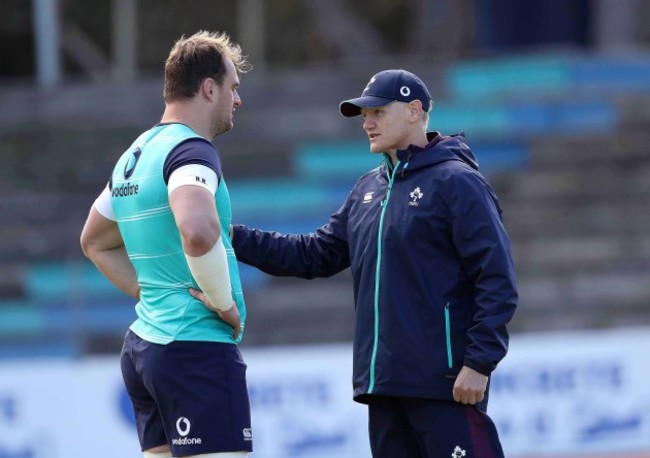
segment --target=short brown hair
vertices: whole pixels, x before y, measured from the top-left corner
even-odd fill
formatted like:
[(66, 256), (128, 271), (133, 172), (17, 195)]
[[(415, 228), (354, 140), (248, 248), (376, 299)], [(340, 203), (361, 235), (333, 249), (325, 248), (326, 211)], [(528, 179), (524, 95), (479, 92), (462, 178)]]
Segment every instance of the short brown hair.
[(168, 103), (174, 101), (191, 98), (198, 92), (201, 81), (206, 78), (214, 78), (218, 85), (222, 84), (226, 69), (223, 58), (230, 58), (234, 64), (238, 73), (244, 73), (253, 68), (242, 53), (240, 46), (232, 41), (226, 32), (208, 32), (202, 30), (187, 38), (183, 36), (173, 45), (165, 64), (164, 89), (164, 100)]

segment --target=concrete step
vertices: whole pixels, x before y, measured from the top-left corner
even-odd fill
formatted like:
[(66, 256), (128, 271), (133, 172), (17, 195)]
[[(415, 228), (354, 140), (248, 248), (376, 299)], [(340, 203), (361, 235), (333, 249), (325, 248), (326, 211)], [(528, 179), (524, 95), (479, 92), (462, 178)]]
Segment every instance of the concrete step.
[(287, 278), (274, 278), (271, 286), (260, 290), (244, 290), (248, 313), (246, 342), (251, 345), (294, 344), (318, 341), (323, 342), (351, 341), (353, 336), (355, 313), (352, 280), (348, 272), (346, 271), (327, 279), (304, 280)]
[(650, 266), (650, 236), (646, 234), (637, 234), (633, 236), (625, 237), (621, 235), (609, 236), (576, 236), (546, 237), (542, 236), (525, 241), (513, 240), (513, 254), (515, 258), (518, 274), (544, 274), (567, 275), (577, 272), (598, 272), (630, 265)]
[(76, 225), (69, 221), (51, 221), (44, 225), (34, 226), (28, 225), (8, 227), (0, 226), (0, 262), (6, 262), (10, 261), (21, 262), (65, 259), (71, 257), (78, 258), (82, 257), (79, 241), (83, 220)]
[(623, 201), (630, 198), (641, 198), (650, 194), (650, 156), (648, 161), (638, 163), (633, 167), (618, 167), (614, 164), (586, 170), (579, 168), (566, 168), (553, 170), (542, 170), (534, 168), (517, 175), (513, 175), (510, 187), (512, 193), (517, 199), (526, 200), (532, 205), (551, 199), (555, 199), (559, 201), (590, 201), (594, 199), (613, 201)]
[(568, 202), (561, 199), (532, 203), (525, 199), (518, 199), (514, 200), (502, 199), (502, 204), (504, 208), (504, 222), (509, 233), (513, 239), (524, 242), (536, 238), (547, 239), (553, 237), (616, 236), (624, 238), (642, 233), (650, 233), (650, 196), (640, 196), (634, 199), (608, 200), (595, 199), (582, 203)]
[(618, 270), (612, 265), (609, 270), (603, 270), (598, 273), (581, 272), (578, 268), (563, 274), (556, 272), (545, 275), (520, 275), (518, 281), (520, 297), (519, 306), (511, 327), (516, 332), (525, 332), (551, 330), (596, 328), (650, 324), (650, 309), (647, 304), (650, 293), (650, 266), (646, 264), (636, 269), (630, 267)]
[(527, 333), (545, 331), (549, 331), (589, 329), (646, 326), (650, 325), (650, 315), (643, 308), (646, 303), (626, 304), (605, 304), (593, 303), (583, 307), (577, 307), (569, 303), (564, 303), (557, 307), (522, 309), (526, 304), (522, 303), (522, 307), (518, 310), (510, 324), (509, 328), (512, 333)]
[(531, 156), (531, 167), (537, 170), (576, 168), (587, 170), (603, 166), (608, 167), (632, 167), (636, 164), (650, 162), (650, 152), (647, 146), (650, 142), (650, 121), (645, 120), (642, 126), (636, 127), (627, 132), (620, 132), (614, 135), (596, 132), (589, 136), (580, 136), (565, 138), (540, 138), (532, 141), (530, 146)]

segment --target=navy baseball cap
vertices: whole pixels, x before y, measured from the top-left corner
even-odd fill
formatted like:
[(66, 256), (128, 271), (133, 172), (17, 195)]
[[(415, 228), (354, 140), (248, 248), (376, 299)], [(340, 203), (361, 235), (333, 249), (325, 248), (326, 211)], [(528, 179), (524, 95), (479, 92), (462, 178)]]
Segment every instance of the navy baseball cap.
[(340, 104), (339, 108), (342, 115), (346, 117), (351, 117), (359, 115), (362, 108), (366, 108), (383, 106), (395, 101), (399, 101), (407, 103), (417, 99), (421, 101), (423, 109), (428, 112), (432, 104), (432, 100), (428, 90), (422, 80), (412, 73), (401, 69), (393, 69), (379, 72), (372, 77), (360, 97), (344, 101)]

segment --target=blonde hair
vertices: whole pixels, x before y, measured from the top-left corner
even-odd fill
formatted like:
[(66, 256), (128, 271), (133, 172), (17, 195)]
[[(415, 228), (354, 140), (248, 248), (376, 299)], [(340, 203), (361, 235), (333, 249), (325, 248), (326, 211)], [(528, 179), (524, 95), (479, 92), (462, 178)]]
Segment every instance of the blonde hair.
[(164, 86), (163, 96), (166, 103), (179, 100), (191, 98), (198, 92), (201, 82), (206, 78), (212, 78), (221, 86), (226, 72), (225, 59), (231, 59), (238, 73), (245, 73), (251, 70), (252, 66), (243, 54), (239, 45), (231, 40), (228, 34), (224, 32), (210, 32), (202, 30), (187, 38), (183, 36), (175, 42), (165, 63)]

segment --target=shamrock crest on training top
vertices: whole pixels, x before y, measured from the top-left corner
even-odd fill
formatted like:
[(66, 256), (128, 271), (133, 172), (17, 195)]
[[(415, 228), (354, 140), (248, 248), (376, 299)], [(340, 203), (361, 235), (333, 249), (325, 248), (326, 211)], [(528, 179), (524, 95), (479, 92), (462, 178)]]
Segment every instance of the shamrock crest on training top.
[(461, 458), (466, 456), (466, 451), (458, 446), (457, 445), (451, 455), (452, 458)]
[(419, 201), (424, 195), (419, 187), (417, 187), (409, 194), (412, 200), (409, 202), (409, 206), (418, 206), (419, 204), (418, 200)]

